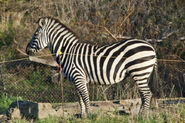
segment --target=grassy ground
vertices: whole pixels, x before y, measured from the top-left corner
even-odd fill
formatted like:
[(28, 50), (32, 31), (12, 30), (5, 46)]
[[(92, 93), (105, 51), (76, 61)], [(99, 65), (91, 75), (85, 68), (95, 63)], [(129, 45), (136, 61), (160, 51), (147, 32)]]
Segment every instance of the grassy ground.
[[(185, 121), (185, 105), (183, 104), (176, 104), (178, 105), (173, 105), (162, 107), (159, 108), (151, 111), (146, 117), (136, 116), (135, 117), (128, 115), (122, 115), (120, 114), (116, 111), (112, 113), (109, 112), (103, 113), (100, 111), (98, 111), (94, 113), (89, 114), (88, 118), (84, 119), (82, 119), (75, 117), (75, 116), (63, 119), (59, 117), (52, 117), (54, 116), (44, 119), (38, 119), (34, 121), (27, 121), (24, 119), (18, 120), (14, 120), (11, 122), (16, 123), (59, 123), (63, 122), (68, 123), (125, 123), (129, 122), (138, 123), (184, 123)], [(6, 98), (8, 97), (3, 96), (0, 101), (0, 114), (5, 113), (9, 105), (12, 102), (16, 100), (21, 100), (18, 98), (12, 97)], [(1, 122), (1, 118), (0, 120)]]
[(95, 113), (90, 114), (87, 119), (82, 119), (74, 117), (71, 117), (67, 119), (62, 119), (58, 117), (50, 117), (46, 119), (39, 120), (33, 121), (19, 120), (15, 120), (12, 122), (19, 123), (28, 123), (32, 122), (37, 123), (59, 123), (63, 122), (68, 123), (125, 123), (129, 122), (138, 123), (184, 123), (185, 121), (185, 105), (179, 104), (178, 105), (171, 107), (169, 107), (169, 109), (165, 111), (164, 110), (159, 112), (157, 111), (152, 111), (149, 116), (144, 117), (136, 116), (138, 117), (133, 117), (126, 115), (119, 115), (115, 113), (114, 115), (106, 114), (101, 114), (101, 112)]

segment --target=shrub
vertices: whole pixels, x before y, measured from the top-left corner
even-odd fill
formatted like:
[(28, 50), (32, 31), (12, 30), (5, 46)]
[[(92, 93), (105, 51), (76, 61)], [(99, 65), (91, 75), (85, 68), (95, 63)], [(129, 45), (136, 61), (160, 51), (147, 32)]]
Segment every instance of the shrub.
[(42, 91), (40, 90), (44, 90), (47, 88), (45, 87), (51, 86), (51, 83), (49, 83), (49, 73), (48, 69), (44, 69), (43, 71), (40, 69), (36, 69), (36, 70), (30, 73), (26, 80), (23, 80), (23, 84), (24, 83), (22, 86), (30, 88), (31, 89), (38, 90)]
[(13, 43), (15, 36), (16, 32), (15, 34), (15, 30), (10, 24), (6, 30), (0, 30), (0, 48), (2, 48), (4, 46), (9, 46)]

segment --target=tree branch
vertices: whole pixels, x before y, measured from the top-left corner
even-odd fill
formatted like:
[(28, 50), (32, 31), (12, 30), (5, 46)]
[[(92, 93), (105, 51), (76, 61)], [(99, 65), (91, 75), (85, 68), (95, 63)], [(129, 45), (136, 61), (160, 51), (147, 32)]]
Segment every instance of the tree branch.
[[(58, 65), (56, 61), (52, 60), (48, 60), (36, 57), (37, 56), (29, 56), (29, 60), (33, 62), (39, 63), (53, 67), (58, 67)], [(26, 56), (27, 56), (27, 54), (21, 50), (17, 48), (17, 51)]]
[(56, 61), (52, 60), (47, 60), (36, 57), (32, 56), (29, 56), (29, 60), (35, 62), (39, 63), (53, 67), (58, 67), (58, 65)]

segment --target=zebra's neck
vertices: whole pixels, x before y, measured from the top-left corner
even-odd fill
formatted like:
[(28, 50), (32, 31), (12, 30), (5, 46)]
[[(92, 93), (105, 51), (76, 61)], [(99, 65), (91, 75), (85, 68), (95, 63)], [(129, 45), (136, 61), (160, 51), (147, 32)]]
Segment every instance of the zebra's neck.
[(50, 41), (49, 47), (52, 54), (54, 54), (57, 58), (60, 52), (65, 52), (72, 47), (78, 42), (78, 39), (76, 35), (69, 29), (65, 26), (61, 24), (57, 24), (59, 23), (55, 24), (52, 24), (54, 25), (47, 30), (49, 30), (48, 33)]

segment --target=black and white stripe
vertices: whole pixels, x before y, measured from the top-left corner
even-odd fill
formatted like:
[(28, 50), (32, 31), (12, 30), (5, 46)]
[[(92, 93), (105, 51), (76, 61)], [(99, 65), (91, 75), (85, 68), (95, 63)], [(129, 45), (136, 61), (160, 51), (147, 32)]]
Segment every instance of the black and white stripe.
[[(89, 108), (89, 97), (87, 88), (86, 84), (88, 83), (106, 85), (122, 82), (127, 74), (130, 74), (135, 81), (138, 87), (141, 97), (142, 101), (142, 105), (140, 111), (142, 112), (149, 108), (152, 94), (148, 86), (148, 79), (153, 70), (156, 63), (156, 54), (154, 48), (147, 42), (143, 40), (133, 39), (121, 40), (123, 41), (112, 44), (100, 47), (84, 43), (80, 43), (78, 39), (74, 33), (68, 28), (58, 20), (50, 17), (45, 17), (38, 20), (39, 26), (32, 38), (27, 47), (27, 52), (28, 54), (39, 51), (47, 46), (48, 46), (52, 54), (56, 54), (55, 57), (56, 61), (61, 65), (63, 70), (64, 76), (75, 84), (77, 93), (79, 97), (79, 101), (81, 108), (82, 117), (85, 117), (88, 112)], [(64, 54), (59, 55), (60, 51)]]

